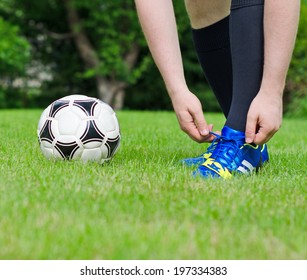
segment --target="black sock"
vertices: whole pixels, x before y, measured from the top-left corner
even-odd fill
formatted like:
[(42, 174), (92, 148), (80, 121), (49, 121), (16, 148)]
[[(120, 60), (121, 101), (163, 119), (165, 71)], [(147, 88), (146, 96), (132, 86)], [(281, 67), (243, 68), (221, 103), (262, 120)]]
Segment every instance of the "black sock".
[(260, 88), (263, 71), (264, 50), (263, 19), (264, 0), (233, 0), (232, 5), (230, 19), (230, 38), (232, 61), (232, 74), (233, 80), (232, 101), (226, 125), (236, 130), (245, 131), (247, 115), (251, 102), (257, 94)]
[(192, 29), (194, 43), (198, 58), (204, 72), (205, 76), (217, 99), (225, 116), (227, 117), (230, 108), (232, 95), (232, 71), (230, 47), (229, 30), (229, 17), (227, 17), (207, 27), (199, 29)]

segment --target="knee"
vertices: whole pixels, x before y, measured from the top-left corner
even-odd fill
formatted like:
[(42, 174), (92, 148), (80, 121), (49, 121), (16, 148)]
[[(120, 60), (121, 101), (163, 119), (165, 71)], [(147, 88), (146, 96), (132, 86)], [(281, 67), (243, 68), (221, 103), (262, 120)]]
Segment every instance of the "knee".
[(190, 19), (193, 28), (200, 28), (208, 26), (222, 19), (229, 15), (230, 11), (231, 0), (185, 0), (186, 9)]

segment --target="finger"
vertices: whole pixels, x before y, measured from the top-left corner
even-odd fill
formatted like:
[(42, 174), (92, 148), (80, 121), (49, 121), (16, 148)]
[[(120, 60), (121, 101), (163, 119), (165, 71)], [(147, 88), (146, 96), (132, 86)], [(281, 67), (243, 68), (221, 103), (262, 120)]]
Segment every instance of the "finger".
[[(208, 127), (210, 132), (213, 132), (213, 124), (209, 124)], [(221, 135), (221, 131), (216, 131), (213, 133), (220, 135)], [(213, 138), (215, 138), (214, 134), (213, 136), (212, 134)]]
[(210, 134), (208, 134), (205, 136), (200, 135), (199, 131), (198, 130), (194, 124), (194, 122), (192, 126), (192, 124), (190, 124), (184, 127), (182, 127), (182, 130), (186, 133), (195, 141), (199, 143), (208, 142), (212, 142), (215, 137), (214, 135)]
[[(205, 136), (204, 137), (203, 142), (212, 142), (216, 137), (215, 135), (210, 133), (211, 134), (209, 134)], [(209, 132), (213, 132), (213, 124), (209, 124), (208, 126)], [(213, 133), (220, 135), (221, 135), (221, 132), (220, 131), (216, 131)]]
[(181, 130), (185, 132), (191, 138), (195, 141), (200, 143), (204, 142), (203, 136), (200, 133), (195, 122), (195, 119), (190, 112), (186, 111), (185, 112), (177, 113), (176, 115), (180, 125)]
[(259, 131), (256, 134), (254, 139), (254, 143), (258, 145), (261, 145), (267, 142), (271, 139), (274, 134), (275, 133), (270, 133), (266, 131), (263, 127), (260, 127)]
[[(216, 135), (221, 135), (221, 132), (219, 131), (215, 131), (213, 135), (213, 133), (211, 133), (204, 137), (203, 142), (209, 142), (211, 143), (216, 137)], [(213, 125), (211, 124), (209, 125), (208, 125), (210, 132), (213, 132)]]
[(193, 121), (191, 122), (180, 123), (180, 126), (182, 130), (183, 131), (191, 138), (195, 141), (200, 143), (203, 142), (204, 138), (203, 140), (204, 137), (201, 136), (196, 126)]
[(247, 118), (245, 134), (245, 139), (246, 143), (253, 143), (254, 141), (256, 131), (257, 123), (257, 119), (256, 117), (252, 115), (248, 115)]
[(191, 131), (187, 132), (192, 139), (200, 143), (207, 142), (212, 142), (214, 140), (215, 136), (211, 134), (207, 134), (206, 136), (200, 135), (199, 131), (198, 130), (194, 131), (190, 130)]
[(213, 130), (213, 124), (209, 124), (208, 127), (209, 133), (206, 135), (202, 135), (204, 140), (204, 142), (212, 142), (213, 138), (214, 140), (214, 134), (213, 136), (210, 132), (214, 131)]
[(199, 130), (200, 135), (205, 136), (209, 135), (209, 132), (210, 130), (208, 126), (204, 116), (202, 110), (200, 110), (192, 114), (194, 121), (197, 126), (198, 132)]
[(195, 141), (199, 143), (205, 142), (206, 140), (200, 135), (198, 130), (197, 129), (195, 130), (189, 130), (185, 132)]
[(202, 138), (202, 142), (212, 142), (214, 140), (215, 136), (211, 134), (208, 134), (208, 135)]

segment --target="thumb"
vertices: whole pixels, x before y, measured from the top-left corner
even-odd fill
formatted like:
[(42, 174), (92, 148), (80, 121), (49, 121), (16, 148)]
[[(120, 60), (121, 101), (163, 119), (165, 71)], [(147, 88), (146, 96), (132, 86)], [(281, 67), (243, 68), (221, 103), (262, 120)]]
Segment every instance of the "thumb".
[(200, 134), (203, 136), (207, 136), (209, 133), (209, 128), (206, 121), (202, 111), (201, 109), (200, 111), (194, 114), (194, 121)]
[(257, 123), (257, 118), (255, 116), (249, 115), (248, 114), (247, 118), (245, 134), (245, 139), (246, 143), (250, 143), (254, 142), (255, 135), (256, 131)]

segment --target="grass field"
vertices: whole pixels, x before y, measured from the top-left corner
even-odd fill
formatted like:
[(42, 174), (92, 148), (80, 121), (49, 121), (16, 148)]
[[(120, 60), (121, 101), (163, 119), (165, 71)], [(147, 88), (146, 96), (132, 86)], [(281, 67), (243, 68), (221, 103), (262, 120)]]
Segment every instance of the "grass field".
[[(206, 147), (193, 142), (179, 130), (175, 115), (170, 112), (119, 112), (118, 116), (121, 126), (122, 137), (121, 148), (111, 163), (104, 166), (74, 162), (56, 162), (45, 160), (39, 149), (36, 136), (36, 128), (41, 110), (1, 110), (0, 118), (0, 259), (307, 259), (307, 121), (285, 119), (282, 128), (269, 145), (271, 163), (257, 175), (246, 177), (237, 177), (229, 181), (196, 179), (191, 177), (192, 170), (178, 164), (179, 159), (199, 155)], [(207, 114), (207, 120), (216, 124), (216, 128), (221, 128), (224, 119), (218, 114)]]

